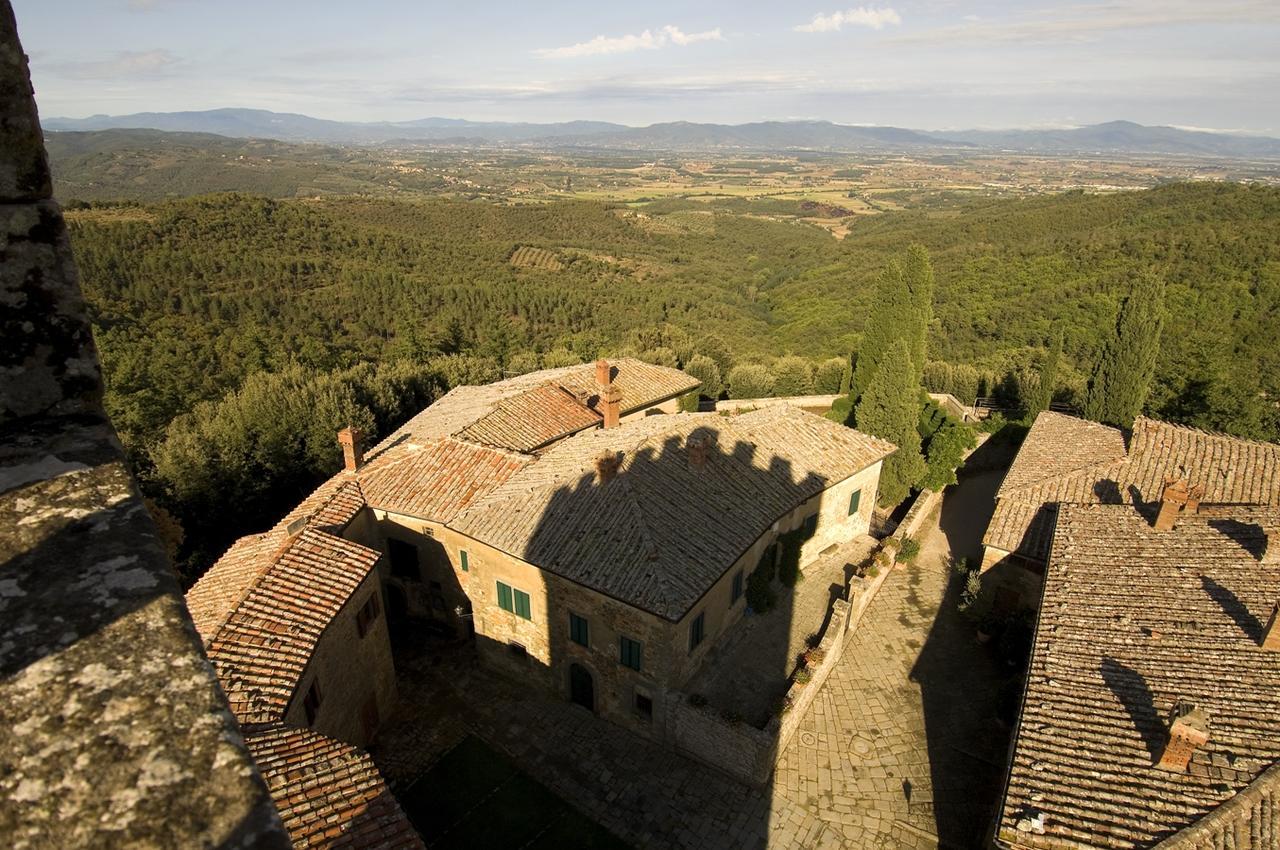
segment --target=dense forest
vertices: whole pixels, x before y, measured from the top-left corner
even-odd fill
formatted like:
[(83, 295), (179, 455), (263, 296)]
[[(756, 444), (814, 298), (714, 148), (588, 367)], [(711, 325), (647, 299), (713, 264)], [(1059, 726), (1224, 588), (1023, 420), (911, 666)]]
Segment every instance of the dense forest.
[(714, 369), (721, 390), (742, 397), (762, 389), (834, 389), (846, 358), (861, 345), (879, 281), (890, 260), (915, 242), (928, 248), (936, 277), (923, 384), (965, 396), (1001, 393), (1012, 403), (1039, 393), (1038, 376), (1060, 334), (1052, 396), (1082, 406), (1085, 384), (1115, 325), (1119, 305), (1144, 274), (1163, 280), (1164, 328), (1147, 413), (1251, 437), (1277, 439), (1280, 390), (1280, 190), (1231, 184), (1179, 184), (1133, 193), (971, 201), (946, 209), (907, 210), (862, 218), (842, 242), (816, 227), (770, 219), (746, 202), (670, 200), (632, 207), (590, 202), (507, 206), (444, 200), (404, 202), (344, 198), (288, 202), (232, 193), (157, 203), (100, 203), (70, 212), (72, 235), (107, 375), (109, 409), (153, 497), (183, 520), (199, 514), (173, 475), (194, 474), (174, 446), (231, 415), (225, 408), (255, 375), (289, 375), (295, 384), (350, 370), (362, 363), (401, 364), (398, 379), (359, 372), (368, 400), (357, 402), (376, 428), (402, 413), (393, 401), (371, 399), (391, 386), (412, 386), (415, 404), (454, 383), (606, 354), (635, 353), (658, 362)]

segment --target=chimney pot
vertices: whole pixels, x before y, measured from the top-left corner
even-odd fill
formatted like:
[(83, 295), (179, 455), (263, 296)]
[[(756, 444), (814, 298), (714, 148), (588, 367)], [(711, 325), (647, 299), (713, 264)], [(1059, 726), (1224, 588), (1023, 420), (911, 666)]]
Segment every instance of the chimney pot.
[(602, 388), (609, 386), (612, 382), (612, 372), (610, 364), (608, 360), (602, 358), (595, 361), (595, 376), (597, 385)]
[(706, 463), (709, 451), (709, 440), (704, 437), (691, 437), (686, 440), (686, 446), (688, 465), (692, 468), (700, 469), (704, 467)]
[(1162, 531), (1173, 530), (1180, 516), (1186, 512), (1198, 512), (1200, 501), (1204, 493), (1203, 484), (1189, 487), (1186, 479), (1165, 478), (1159, 511), (1153, 524), (1155, 529)]
[(337, 437), (339, 443), (342, 447), (344, 456), (344, 468), (346, 472), (351, 473), (358, 471), (364, 464), (363, 445), (364, 433), (358, 429), (350, 426), (340, 430)]
[(616, 428), (620, 423), (622, 394), (611, 382), (602, 390), (600, 400), (603, 418), (603, 428)]
[(1209, 740), (1209, 719), (1207, 713), (1188, 702), (1180, 700), (1171, 707), (1168, 736), (1164, 749), (1155, 767), (1177, 773), (1185, 772), (1194, 753)]
[(620, 467), (621, 461), (620, 455), (611, 451), (606, 451), (597, 457), (596, 462), (596, 469), (600, 483), (603, 484), (607, 483), (616, 477)]

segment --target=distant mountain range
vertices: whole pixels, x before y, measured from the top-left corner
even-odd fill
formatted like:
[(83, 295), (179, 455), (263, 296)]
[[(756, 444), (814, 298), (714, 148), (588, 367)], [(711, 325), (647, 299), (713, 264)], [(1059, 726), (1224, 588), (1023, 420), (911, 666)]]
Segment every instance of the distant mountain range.
[(1060, 154), (1079, 153), (1203, 155), (1242, 158), (1280, 158), (1280, 139), (1189, 130), (1116, 121), (1070, 129), (973, 130), (936, 132), (890, 127), (844, 125), (823, 121), (762, 122), (734, 125), (676, 122), (639, 127), (592, 121), (545, 123), (476, 122), (458, 119), (431, 118), (402, 122), (342, 122), (264, 110), (231, 108), (204, 111), (136, 114), (119, 116), (98, 115), (83, 119), (49, 118), (42, 122), (47, 131), (91, 131), (122, 128), (144, 128), (175, 132), (211, 133), (236, 138), (261, 138), (292, 142), (368, 145), (427, 143), (533, 145), (669, 151), (780, 151), (800, 149), (836, 151), (881, 151), (941, 149), (981, 149)]

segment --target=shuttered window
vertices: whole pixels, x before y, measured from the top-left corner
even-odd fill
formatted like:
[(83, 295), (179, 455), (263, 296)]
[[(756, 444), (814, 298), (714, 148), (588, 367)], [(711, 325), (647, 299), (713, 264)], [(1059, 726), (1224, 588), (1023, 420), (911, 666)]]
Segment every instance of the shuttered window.
[(625, 666), (637, 671), (642, 670), (642, 644), (639, 642), (625, 636), (620, 636), (620, 663)]
[(589, 646), (589, 624), (586, 618), (581, 617), (573, 613), (569, 613), (570, 637), (572, 641), (583, 646)]
[(737, 602), (742, 597), (743, 593), (744, 575), (741, 569), (733, 577), (731, 585), (731, 606)]
[(463, 572), (469, 572), (469, 558), (467, 550), (459, 550), (460, 554), (460, 567)]
[(689, 651), (691, 652), (704, 640), (705, 620), (705, 613), (702, 612), (692, 621), (689, 634)]
[(501, 609), (511, 612), (514, 612), (512, 596), (512, 587), (500, 581), (497, 584), (497, 594), (498, 604)]
[(517, 589), (513, 589), (514, 601), (514, 613), (518, 616), (531, 621), (531, 603), (530, 596), (526, 593)]
[(852, 515), (858, 512), (860, 504), (861, 490), (860, 489), (854, 491), (851, 495), (849, 505), (848, 514)]

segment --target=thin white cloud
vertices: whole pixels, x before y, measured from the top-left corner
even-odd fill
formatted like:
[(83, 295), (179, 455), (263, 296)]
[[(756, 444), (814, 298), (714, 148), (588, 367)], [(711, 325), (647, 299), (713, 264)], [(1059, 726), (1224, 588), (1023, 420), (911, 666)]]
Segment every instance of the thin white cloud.
[(154, 49), (145, 51), (124, 51), (116, 53), (113, 57), (101, 60), (57, 63), (50, 65), (50, 69), (65, 77), (76, 79), (91, 80), (125, 77), (144, 77), (161, 75), (181, 64), (181, 60), (165, 49)]
[(808, 23), (795, 26), (794, 30), (800, 32), (821, 32), (840, 31), (844, 26), (857, 27), (865, 27), (877, 30), (883, 29), (887, 25), (897, 25), (901, 23), (901, 17), (897, 11), (892, 8), (858, 7), (831, 13), (827, 15), (818, 14)]
[(672, 46), (686, 46), (700, 42), (719, 41), (724, 39), (719, 28), (697, 33), (685, 33), (679, 27), (668, 25), (655, 30), (647, 29), (640, 33), (615, 37), (599, 35), (588, 41), (562, 47), (535, 49), (533, 55), (546, 59), (557, 59), (625, 53), (641, 50), (654, 50)]

